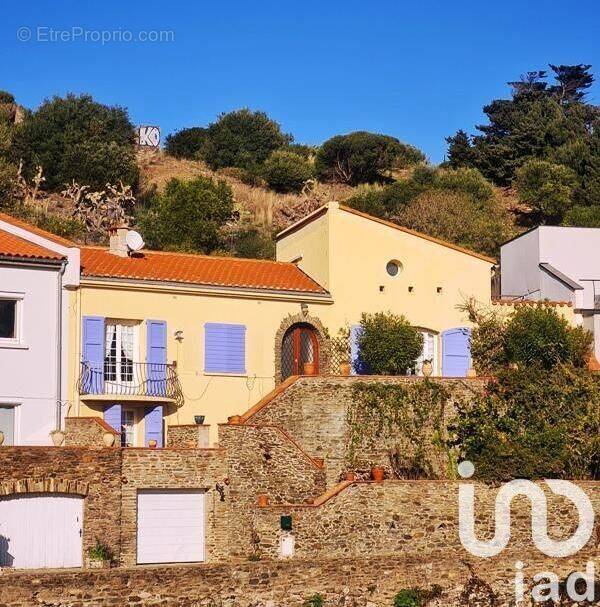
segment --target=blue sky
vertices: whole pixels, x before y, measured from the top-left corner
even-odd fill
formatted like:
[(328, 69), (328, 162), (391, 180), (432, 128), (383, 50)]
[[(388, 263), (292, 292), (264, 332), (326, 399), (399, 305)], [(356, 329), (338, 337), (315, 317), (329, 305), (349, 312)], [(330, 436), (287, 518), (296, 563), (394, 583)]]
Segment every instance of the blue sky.
[[(87, 92), (103, 103), (126, 105), (134, 122), (160, 125), (164, 135), (176, 129), (209, 123), (221, 112), (243, 107), (265, 110), (301, 143), (317, 144), (335, 134), (361, 129), (391, 134), (422, 149), (434, 163), (443, 160), (446, 146), (443, 138), (461, 128), (471, 131), (483, 119), (482, 106), (492, 99), (508, 95), (506, 83), (525, 71), (542, 68), (549, 63), (592, 63), (600, 80), (600, 2), (584, 0), (577, 2), (464, 2), (434, 1), (426, 2), (331, 0), (228, 2), (207, 1), (167, 2), (116, 0), (4, 3), (0, 25), (0, 89), (10, 90), (24, 106), (34, 108), (48, 96)], [(133, 33), (161, 30), (173, 32), (173, 42), (93, 42), (101, 30)], [(74, 41), (49, 41), (50, 28), (77, 35)], [(590, 99), (600, 104), (600, 85), (594, 85)], [(28, 36), (18, 29), (27, 27), (32, 39), (22, 43), (16, 36)]]

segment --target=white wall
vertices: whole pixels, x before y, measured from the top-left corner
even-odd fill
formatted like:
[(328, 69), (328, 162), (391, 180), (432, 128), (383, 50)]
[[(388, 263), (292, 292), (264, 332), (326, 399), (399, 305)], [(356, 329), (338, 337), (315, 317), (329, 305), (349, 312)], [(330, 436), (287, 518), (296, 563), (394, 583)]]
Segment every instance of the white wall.
[(539, 230), (536, 229), (527, 233), (522, 236), (507, 243), (501, 247), (501, 297), (524, 297), (528, 299), (540, 299), (540, 286), (539, 251)]
[(55, 427), (57, 385), (57, 310), (58, 268), (42, 268), (0, 264), (0, 292), (22, 295), (21, 340), (17, 346), (0, 345), (0, 404), (17, 404), (16, 415), (17, 426), (15, 436), (15, 444), (30, 445), (51, 444), (50, 433)]

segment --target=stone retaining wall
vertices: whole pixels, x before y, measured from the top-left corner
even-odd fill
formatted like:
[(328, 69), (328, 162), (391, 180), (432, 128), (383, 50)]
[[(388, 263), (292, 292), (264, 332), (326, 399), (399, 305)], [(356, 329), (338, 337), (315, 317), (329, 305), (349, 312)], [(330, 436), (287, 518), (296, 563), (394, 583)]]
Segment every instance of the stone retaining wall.
[[(306, 599), (316, 594), (321, 594), (325, 604), (343, 607), (390, 607), (397, 592), (402, 589), (417, 587), (428, 589), (437, 583), (442, 589), (442, 595), (429, 607), (509, 607), (514, 599), (514, 562), (526, 559), (525, 573), (527, 583), (539, 571), (552, 570), (563, 579), (572, 570), (584, 570), (585, 564), (581, 558), (562, 559), (554, 562), (540, 561), (533, 555), (529, 560), (519, 553), (505, 553), (501, 558), (474, 560), (459, 554), (446, 553), (443, 558), (408, 558), (397, 556), (362, 559), (315, 559), (278, 562), (270, 561), (170, 567), (147, 567), (131, 569), (99, 570), (82, 573), (66, 572), (25, 572), (2, 575), (0, 585), (0, 603), (4, 607), (94, 607), (114, 605), (177, 607), (301, 607)], [(469, 580), (476, 579), (488, 583), (498, 596), (497, 602), (491, 602), (488, 588), (477, 583), (469, 592)], [(470, 566), (476, 577), (472, 577)]]
[[(325, 458), (328, 486), (334, 485), (340, 479), (347, 467), (346, 457), (348, 440), (347, 409), (353, 398), (352, 387), (357, 383), (395, 385), (423, 381), (423, 378), (413, 376), (393, 377), (367, 376), (318, 376), (299, 378), (285, 390), (278, 394), (261, 409), (249, 417), (245, 423), (253, 424), (279, 425), (289, 434), (312, 456)], [(487, 380), (482, 378), (462, 379), (436, 377), (431, 380), (440, 383), (448, 388), (453, 394), (453, 400), (460, 398), (469, 399), (474, 393), (483, 391)], [(382, 444), (379, 452), (365, 453), (363, 459), (387, 462), (387, 444)], [(452, 418), (453, 410), (448, 411), (448, 419)]]

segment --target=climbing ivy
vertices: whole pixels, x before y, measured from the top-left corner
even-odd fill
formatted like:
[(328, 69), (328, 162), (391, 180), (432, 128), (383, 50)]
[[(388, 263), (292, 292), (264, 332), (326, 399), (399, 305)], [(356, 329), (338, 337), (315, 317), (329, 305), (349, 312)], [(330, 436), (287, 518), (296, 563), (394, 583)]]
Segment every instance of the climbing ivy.
[(347, 451), (347, 459), (350, 465), (356, 467), (375, 454), (387, 453), (395, 475), (400, 478), (434, 478), (443, 474), (449, 460), (444, 419), (451, 393), (446, 387), (432, 380), (425, 379), (402, 385), (360, 382), (354, 385), (352, 403), (348, 408), (347, 419), (349, 431)]

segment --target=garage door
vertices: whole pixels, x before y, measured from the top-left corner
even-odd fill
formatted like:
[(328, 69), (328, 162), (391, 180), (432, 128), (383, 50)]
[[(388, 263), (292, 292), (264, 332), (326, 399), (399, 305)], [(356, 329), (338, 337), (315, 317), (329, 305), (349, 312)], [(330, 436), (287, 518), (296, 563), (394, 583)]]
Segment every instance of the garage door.
[(198, 490), (181, 491), (163, 490), (144, 490), (138, 492), (138, 510), (137, 563), (152, 563), (197, 562), (204, 560), (205, 492)]
[(32, 494), (0, 498), (0, 566), (20, 568), (47, 568), (82, 567), (82, 542), (83, 498), (79, 496), (48, 494)]

